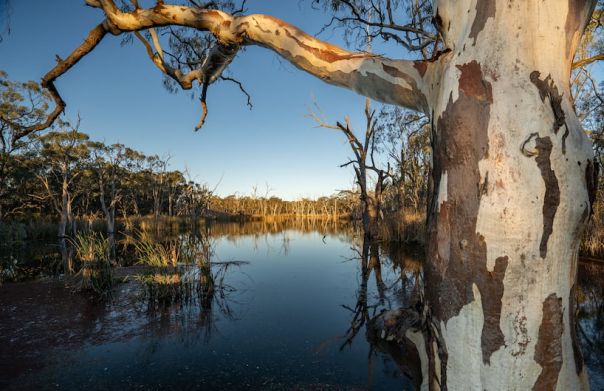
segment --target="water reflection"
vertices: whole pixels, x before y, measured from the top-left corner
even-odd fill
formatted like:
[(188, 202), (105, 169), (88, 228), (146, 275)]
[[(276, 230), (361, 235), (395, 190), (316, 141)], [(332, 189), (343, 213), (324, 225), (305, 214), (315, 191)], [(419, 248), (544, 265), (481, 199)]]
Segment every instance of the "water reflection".
[(577, 335), (581, 344), (584, 359), (588, 369), (592, 389), (604, 389), (604, 262), (585, 260), (579, 264), (578, 277), (578, 288), (576, 292), (577, 310), (576, 308), (577, 330)]
[[(132, 236), (117, 237), (117, 257), (124, 267), (117, 269), (115, 274), (125, 281), (117, 285), (109, 302), (96, 302), (64, 289), (63, 283), (54, 279), (6, 284), (0, 288), (0, 388), (41, 388), (96, 389), (139, 387), (177, 389), (418, 389), (421, 382), (420, 359), (414, 345), (384, 340), (373, 323), (377, 316), (389, 310), (406, 311), (405, 318), (411, 325), (417, 319), (416, 308), (421, 297), (421, 250), (364, 241), (354, 228), (331, 221), (293, 224), (275, 221), (270, 223), (224, 224), (203, 225), (190, 232), (151, 229), (155, 241), (162, 243), (176, 242), (184, 259), (196, 260), (176, 265), (182, 281), (191, 281), (191, 300), (151, 301), (135, 276), (145, 274), (145, 266), (137, 265)], [(594, 389), (602, 386), (604, 347), (604, 268), (598, 263), (582, 263), (578, 299), (579, 334)]]

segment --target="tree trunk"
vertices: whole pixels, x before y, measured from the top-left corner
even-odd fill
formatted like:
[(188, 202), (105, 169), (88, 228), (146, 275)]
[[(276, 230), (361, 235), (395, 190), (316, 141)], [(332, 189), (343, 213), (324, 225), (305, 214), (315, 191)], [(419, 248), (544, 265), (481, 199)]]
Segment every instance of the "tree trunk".
[(377, 201), (374, 196), (366, 194), (363, 203), (363, 224), (365, 235), (368, 239), (376, 239), (379, 235), (379, 206)]
[(65, 238), (69, 222), (70, 222), (69, 209), (69, 201), (68, 182), (66, 177), (64, 174), (62, 185), (61, 195), (60, 214), (60, 220), (58, 228), (58, 238)]
[[(505, 389), (580, 390), (589, 388), (574, 332), (573, 308), (570, 296), (575, 282), (579, 241), (590, 212), (589, 186), (593, 186), (594, 164), (591, 146), (575, 114), (570, 94), (569, 77), (573, 54), (591, 5), (588, 1), (550, 1), (535, 2), (483, 1), (472, 7), (469, 1), (440, 1), (436, 18), (445, 28), (445, 39), (452, 50), (443, 61), (441, 76), (435, 82), (441, 86), (430, 103), (433, 119), (433, 201), (429, 208), (427, 265), (425, 271), (429, 324), (424, 386), (433, 389), (501, 390)], [(455, 27), (449, 22), (463, 22)]]

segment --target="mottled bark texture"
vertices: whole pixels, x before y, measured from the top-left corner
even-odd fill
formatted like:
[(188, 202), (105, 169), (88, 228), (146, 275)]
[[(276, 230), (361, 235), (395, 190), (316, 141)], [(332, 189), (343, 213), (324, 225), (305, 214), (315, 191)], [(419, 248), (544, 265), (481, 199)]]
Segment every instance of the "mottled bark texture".
[[(489, 156), (488, 127), (493, 100), (491, 84), (485, 80), (480, 65), (475, 61), (455, 66), (460, 70), (458, 98), (454, 103), (451, 92), (446, 108), (438, 119), (434, 148), (433, 172), (435, 188), (446, 186), (447, 201), (433, 197), (437, 202), (432, 205), (429, 216), (429, 227), (428, 242), (438, 244), (427, 248), (429, 262), (426, 266), (427, 280), (429, 284), (426, 294), (430, 303), (433, 316), (443, 321), (459, 315), (460, 309), (474, 300), (473, 284), (477, 285), (483, 297), (482, 306), (485, 320), (481, 333), (483, 362), (488, 365), (492, 353), (505, 343), (499, 325), (504, 274), (508, 264), (508, 257), (503, 254), (497, 260), (493, 271), (487, 270), (487, 255), (485, 238), (475, 229), (482, 195), (479, 162)], [(445, 185), (441, 185), (443, 175), (447, 177)]]
[(562, 299), (557, 297), (555, 294), (551, 294), (544, 302), (542, 311), (543, 315), (541, 326), (539, 328), (538, 340), (536, 344), (534, 357), (536, 362), (543, 368), (537, 380), (532, 389), (543, 391), (549, 390), (554, 391), (556, 387), (560, 370), (563, 362), (562, 346), (563, 322), (563, 316)]
[(575, 279), (578, 243), (594, 199), (596, 169), (590, 144), (572, 107), (569, 79), (574, 54), (587, 21), (595, 5), (595, 0), (434, 0), (434, 20), (447, 49), (432, 62), (393, 60), (366, 53), (354, 53), (318, 40), (286, 22), (264, 15), (232, 16), (220, 11), (158, 3), (155, 7), (122, 13), (111, 0), (86, 0), (90, 6), (101, 8), (107, 18), (71, 56), (48, 74), (54, 80), (94, 47), (107, 31), (115, 34), (173, 24), (211, 32), (228, 52), (214, 66), (189, 75), (178, 74), (152, 58), (160, 70), (179, 81), (209, 83), (224, 69), (241, 46), (256, 44), (272, 50), (301, 69), (329, 83), (345, 87), (376, 100), (420, 110), (430, 115), (433, 126), (433, 192), (429, 206), (428, 227), (429, 237), (425, 275), (425, 293), (418, 320), (406, 323), (404, 336), (415, 345), (422, 367), (421, 389), (476, 390), (537, 389), (580, 390), (589, 388), (575, 341), (571, 294)]
[(590, 202), (588, 187), (593, 187), (594, 169), (591, 147), (581, 128), (570, 100), (569, 73), (574, 50), (594, 2), (516, 2), (488, 0), (451, 2), (437, 1), (441, 32), (452, 51), (440, 62), (442, 74), (434, 87), (433, 116), (433, 195), (428, 217), (428, 258), (426, 266), (426, 294), (430, 325), (435, 332), (428, 335), (427, 350), (431, 364), (426, 368), (430, 381), (425, 386), (432, 389), (552, 389), (587, 389), (588, 385), (574, 335), (573, 301), (570, 296), (576, 273), (577, 250)]

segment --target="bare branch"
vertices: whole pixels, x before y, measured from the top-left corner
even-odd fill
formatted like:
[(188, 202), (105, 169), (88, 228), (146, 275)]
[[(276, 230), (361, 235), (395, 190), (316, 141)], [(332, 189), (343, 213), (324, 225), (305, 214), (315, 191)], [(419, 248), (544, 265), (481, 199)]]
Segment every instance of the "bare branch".
[(229, 81), (236, 84), (239, 88), (242, 93), (247, 97), (247, 105), (251, 110), (253, 107), (250, 94), (246, 91), (242, 83), (239, 81), (233, 78), (229, 77), (221, 76), (220, 79), (225, 81)]
[(601, 53), (594, 56), (588, 58), (582, 59), (572, 64), (572, 69), (574, 69), (588, 65), (594, 62), (604, 60), (604, 53)]
[(49, 115), (44, 122), (34, 124), (26, 127), (22, 127), (2, 115), (1, 119), (18, 129), (18, 137), (22, 138), (34, 132), (40, 131), (50, 127), (64, 110), (66, 106), (54, 84), (55, 80), (74, 66), (82, 58), (93, 50), (102, 40), (108, 31), (105, 21), (90, 31), (84, 42), (69, 55), (65, 60), (58, 58), (57, 65), (44, 76), (41, 83), (42, 87), (48, 90), (55, 103), (55, 108)]

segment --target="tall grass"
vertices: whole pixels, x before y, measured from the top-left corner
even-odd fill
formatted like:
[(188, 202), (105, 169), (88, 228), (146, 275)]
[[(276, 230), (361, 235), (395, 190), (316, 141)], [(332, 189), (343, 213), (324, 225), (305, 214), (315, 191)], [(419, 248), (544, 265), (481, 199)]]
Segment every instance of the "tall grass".
[(212, 246), (208, 237), (194, 235), (182, 236), (163, 242), (156, 240), (147, 232), (142, 231), (129, 239), (136, 251), (139, 264), (146, 266), (146, 270), (136, 278), (142, 285), (151, 310), (159, 306), (174, 304), (197, 304), (204, 310), (210, 310), (214, 301), (218, 302), (221, 309), (225, 312), (229, 311), (226, 302), (226, 296), (235, 289), (225, 283), (225, 277), (229, 268), (233, 266), (239, 267), (247, 262), (239, 261), (211, 262)]
[(194, 298), (196, 289), (195, 282), (188, 274), (186, 269), (195, 264), (195, 254), (185, 250), (181, 239), (174, 239), (164, 243), (157, 241), (146, 231), (139, 231), (136, 237), (131, 238), (138, 258), (137, 263), (149, 267), (145, 272), (137, 277), (144, 287), (146, 296), (151, 303), (166, 304), (183, 301), (187, 302)]
[(74, 248), (79, 265), (79, 269), (72, 279), (72, 286), (77, 290), (91, 292), (98, 296), (103, 298), (109, 296), (111, 291), (113, 281), (112, 276), (112, 267), (110, 257), (110, 246), (109, 239), (99, 233), (93, 232), (87, 233), (79, 233), (70, 241)]

